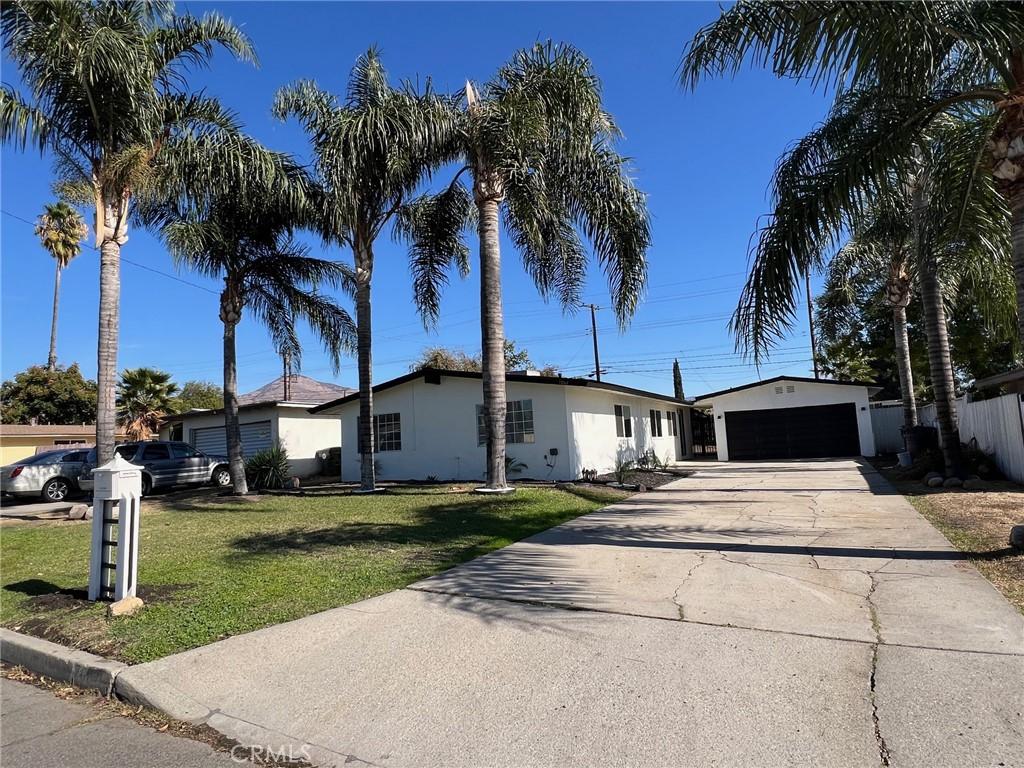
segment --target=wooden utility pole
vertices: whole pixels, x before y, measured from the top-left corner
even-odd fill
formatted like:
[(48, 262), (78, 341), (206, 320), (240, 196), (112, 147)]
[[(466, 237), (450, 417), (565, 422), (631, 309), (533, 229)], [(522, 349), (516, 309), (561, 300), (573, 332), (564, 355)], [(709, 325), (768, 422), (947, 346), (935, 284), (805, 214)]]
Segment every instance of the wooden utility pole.
[(808, 323), (812, 356), (814, 379), (820, 379), (818, 365), (816, 339), (813, 321), (813, 308), (809, 272), (808, 270), (805, 274), (805, 282), (807, 305)]
[(600, 308), (594, 304), (584, 304), (581, 306), (589, 307), (591, 315), (594, 362), (594, 372), (595, 380), (601, 382), (601, 373), (598, 341), (596, 321), (596, 310)]

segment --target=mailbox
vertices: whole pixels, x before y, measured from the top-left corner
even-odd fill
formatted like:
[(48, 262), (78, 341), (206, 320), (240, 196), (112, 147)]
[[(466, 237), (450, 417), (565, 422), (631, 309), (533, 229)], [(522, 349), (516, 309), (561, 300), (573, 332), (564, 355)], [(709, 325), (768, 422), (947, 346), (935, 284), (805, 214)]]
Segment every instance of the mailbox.
[(93, 470), (94, 486), (92, 542), (88, 596), (90, 600), (105, 599), (121, 600), (126, 597), (136, 596), (139, 523), (142, 479), (141, 468), (116, 455), (113, 460)]

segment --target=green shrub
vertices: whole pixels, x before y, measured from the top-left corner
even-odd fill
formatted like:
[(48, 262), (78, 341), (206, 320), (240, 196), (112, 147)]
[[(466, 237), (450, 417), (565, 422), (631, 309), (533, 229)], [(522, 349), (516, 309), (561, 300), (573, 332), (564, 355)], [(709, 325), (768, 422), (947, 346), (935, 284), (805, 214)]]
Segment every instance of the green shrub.
[(284, 488), (291, 475), (287, 452), (279, 442), (272, 447), (259, 452), (247, 459), (246, 464), (246, 472), (247, 482), (251, 488), (255, 490)]

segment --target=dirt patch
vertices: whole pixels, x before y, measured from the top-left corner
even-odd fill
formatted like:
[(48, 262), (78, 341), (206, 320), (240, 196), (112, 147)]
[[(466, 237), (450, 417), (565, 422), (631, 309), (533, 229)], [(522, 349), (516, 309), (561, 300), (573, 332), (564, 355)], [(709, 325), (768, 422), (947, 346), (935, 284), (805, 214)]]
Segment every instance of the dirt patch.
[[(678, 479), (689, 476), (692, 472), (675, 471), (635, 470), (628, 473), (624, 483), (628, 485), (639, 486), (641, 485), (649, 489), (661, 486)], [(616, 476), (612, 472), (597, 476), (596, 481), (602, 483), (617, 482)]]
[(1009, 530), (1014, 525), (1024, 524), (1024, 487), (1007, 481), (988, 482), (986, 490), (965, 490), (957, 488), (929, 488), (918, 482), (898, 479), (892, 467), (876, 465), (879, 470), (913, 505), (919, 512), (942, 532), (957, 549), (972, 554), (971, 560), (978, 570), (1024, 614), (1024, 553), (1008, 548)]

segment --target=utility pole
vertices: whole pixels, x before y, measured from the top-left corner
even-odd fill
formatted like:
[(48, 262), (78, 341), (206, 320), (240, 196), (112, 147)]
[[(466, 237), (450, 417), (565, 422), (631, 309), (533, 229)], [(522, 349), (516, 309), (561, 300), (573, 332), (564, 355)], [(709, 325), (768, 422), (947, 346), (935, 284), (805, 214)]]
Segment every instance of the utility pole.
[(595, 381), (601, 382), (601, 374), (596, 319), (596, 310), (600, 308), (592, 303), (590, 304), (584, 304), (581, 306), (589, 307), (591, 315), (594, 361)]
[(809, 270), (805, 274), (805, 283), (807, 303), (808, 324), (812, 356), (814, 379), (820, 379), (818, 366), (816, 338), (813, 321), (813, 308), (810, 283)]

